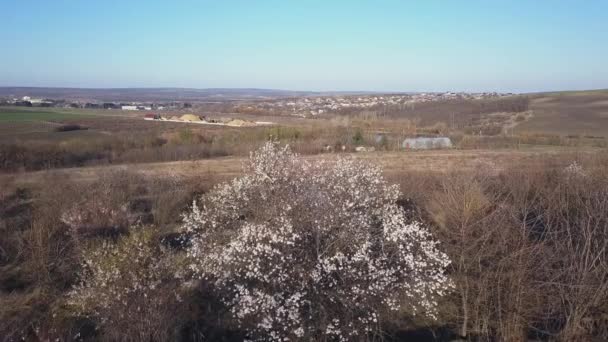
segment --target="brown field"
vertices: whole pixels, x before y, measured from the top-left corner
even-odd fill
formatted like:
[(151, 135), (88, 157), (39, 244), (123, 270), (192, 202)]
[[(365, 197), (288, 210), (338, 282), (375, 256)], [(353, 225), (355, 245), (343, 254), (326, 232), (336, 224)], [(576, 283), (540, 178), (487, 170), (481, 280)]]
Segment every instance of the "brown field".
[(572, 135), (602, 137), (608, 137), (608, 91), (598, 91), (594, 92), (569, 92), (543, 95), (533, 98), (531, 102), (531, 108), (533, 115), (531, 119), (522, 123), (516, 127), (516, 132), (521, 133), (540, 133), (560, 135)]
[[(575, 161), (588, 160), (608, 155), (605, 150), (593, 148), (563, 148), (540, 147), (521, 150), (459, 150), (403, 152), (330, 153), (306, 156), (305, 158), (311, 160), (331, 159), (339, 157), (344, 158), (353, 158), (381, 166), (386, 176), (392, 180), (403, 174), (416, 173), (433, 173), (438, 174), (454, 172), (474, 172), (482, 170), (491, 174), (496, 174), (515, 165), (524, 165), (530, 169), (551, 167), (562, 168)], [(219, 158), (185, 161), (127, 164), (108, 166), (97, 166), (17, 173), (0, 175), (0, 179), (10, 180), (17, 186), (24, 186), (42, 183), (49, 179), (68, 179), (73, 182), (91, 182), (99, 179), (101, 175), (116, 172), (130, 172), (147, 178), (172, 179), (187, 179), (204, 175), (219, 181), (232, 178), (241, 174), (246, 157), (219, 157)]]

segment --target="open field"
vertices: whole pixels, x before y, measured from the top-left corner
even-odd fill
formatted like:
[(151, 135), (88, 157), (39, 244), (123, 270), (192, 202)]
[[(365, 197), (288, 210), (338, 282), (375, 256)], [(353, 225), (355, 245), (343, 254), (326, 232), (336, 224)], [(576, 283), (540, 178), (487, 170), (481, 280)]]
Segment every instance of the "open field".
[(602, 137), (608, 137), (608, 91), (604, 90), (602, 91), (574, 92), (554, 93), (539, 95), (531, 100), (531, 108), (533, 115), (531, 119), (518, 125), (514, 130), (519, 133), (530, 132), (560, 135), (572, 135)]
[[(393, 179), (404, 173), (428, 173), (473, 172), (482, 170), (491, 174), (496, 174), (515, 165), (525, 165), (530, 169), (552, 165), (556, 168), (564, 168), (574, 161), (591, 159), (600, 156), (608, 156), (608, 152), (602, 149), (584, 148), (563, 148), (541, 147), (522, 150), (467, 150), (403, 152), (357, 153), (324, 154), (305, 156), (306, 160), (329, 160), (337, 158), (352, 158), (369, 162), (382, 167), (386, 176)], [(61, 178), (85, 183), (97, 180), (101, 175), (114, 172), (130, 172), (149, 178), (172, 179), (170, 178), (186, 179), (206, 175), (218, 180), (232, 178), (242, 174), (243, 163), (248, 159), (244, 157), (220, 157), (211, 159), (154, 163), (146, 163), (72, 168), (0, 175), (0, 179), (10, 179), (16, 186), (44, 183), (46, 179)]]
[[(9, 139), (15, 137), (21, 137), (26, 139), (33, 138), (41, 138), (48, 137), (48, 134), (36, 135), (39, 133), (47, 133), (52, 131), (63, 124), (71, 124), (103, 118), (100, 114), (94, 112), (67, 110), (69, 109), (41, 108), (5, 107), (0, 107), (0, 139)], [(28, 133), (35, 133), (29, 136), (22, 137), (21, 134), (26, 134)]]
[(48, 108), (38, 108), (16, 107), (0, 107), (0, 124), (24, 122), (60, 122), (91, 118), (103, 115), (105, 113), (101, 112), (79, 110)]
[(46, 121), (67, 120), (77, 119), (83, 115), (81, 114), (66, 114), (58, 112), (29, 111), (28, 111), (0, 111), (0, 123), (28, 121), (38, 122), (42, 121)]

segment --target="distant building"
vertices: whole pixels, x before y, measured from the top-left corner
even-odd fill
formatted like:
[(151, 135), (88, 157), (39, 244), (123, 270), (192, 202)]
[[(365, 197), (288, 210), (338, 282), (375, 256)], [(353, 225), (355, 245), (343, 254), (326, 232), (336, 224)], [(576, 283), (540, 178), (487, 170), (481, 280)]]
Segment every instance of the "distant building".
[(13, 104), (15, 104), (15, 106), (19, 106), (32, 107), (32, 103), (29, 101), (23, 100), (25, 101), (17, 101)]
[(114, 103), (104, 103), (103, 106), (104, 109), (119, 109), (120, 107)]
[(409, 138), (405, 139), (402, 143), (402, 148), (407, 149), (434, 149), (449, 148), (454, 147), (449, 137), (419, 137), (417, 138)]
[(146, 114), (144, 117), (145, 120), (160, 120), (161, 118), (161, 116), (157, 114), (155, 114), (149, 113), (151, 114)]
[(120, 109), (125, 110), (138, 110), (138, 107), (134, 105), (124, 105), (120, 107), (122, 108)]

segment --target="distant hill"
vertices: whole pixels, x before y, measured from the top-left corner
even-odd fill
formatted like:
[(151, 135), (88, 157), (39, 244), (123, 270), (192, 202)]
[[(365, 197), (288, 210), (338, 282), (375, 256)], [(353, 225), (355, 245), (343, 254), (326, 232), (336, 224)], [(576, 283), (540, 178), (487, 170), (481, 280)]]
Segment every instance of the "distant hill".
[(536, 96), (556, 96), (565, 95), (570, 96), (575, 95), (573, 96), (581, 95), (579, 96), (596, 95), (608, 95), (608, 89), (592, 89), (590, 90), (572, 90), (562, 91), (542, 92), (530, 93), (527, 95)]
[(0, 87), (0, 97), (6, 97), (10, 96), (19, 97), (26, 96), (55, 99), (111, 101), (197, 101), (222, 100), (259, 99), (279, 97), (306, 96), (312, 96), (322, 94), (317, 92), (246, 88), (211, 88), (205, 89), (183, 88), (57, 88), (35, 87)]
[(188, 88), (69, 88), (25, 87), (0, 87), (0, 97), (21, 97), (25, 96), (54, 99), (110, 101), (143, 101), (225, 101), (263, 99), (285, 97), (336, 95), (371, 94), (376, 92), (357, 91), (347, 92), (323, 92), (249, 88), (208, 88), (204, 89)]

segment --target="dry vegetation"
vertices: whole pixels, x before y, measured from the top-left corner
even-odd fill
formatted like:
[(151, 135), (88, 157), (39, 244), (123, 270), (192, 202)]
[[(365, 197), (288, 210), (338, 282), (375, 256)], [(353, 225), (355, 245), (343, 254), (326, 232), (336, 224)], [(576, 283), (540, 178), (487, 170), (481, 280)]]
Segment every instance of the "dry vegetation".
[(528, 121), (523, 123), (517, 127), (516, 132), (532, 132), (577, 137), (583, 137), (599, 139), (607, 137), (608, 133), (608, 91), (572, 92), (536, 95), (531, 102), (531, 107), (535, 115)]
[[(409, 220), (421, 222), (439, 242), (438, 248), (452, 260), (446, 272), (454, 288), (438, 301), (437, 320), (414, 314), (406, 308), (388, 315), (379, 310), (381, 321), (359, 340), (423, 340), (524, 341), (530, 339), (553, 341), (608, 340), (608, 156), (599, 130), (571, 132), (545, 123), (552, 121), (556, 104), (567, 100), (571, 108), (599, 108), (605, 110), (598, 94), (578, 94), (588, 100), (574, 100), (575, 95), (546, 94), (532, 99), (529, 108), (525, 102), (485, 105), (458, 103), (418, 106), (397, 111), (348, 113), (324, 119), (277, 118), (279, 126), (243, 128), (192, 127), (188, 125), (146, 122), (138, 118), (94, 116), (0, 127), (0, 341), (86, 340), (127, 341), (173, 340), (192, 341), (211, 340), (240, 341), (250, 334), (249, 325), (261, 319), (240, 320), (225, 301), (226, 292), (218, 292), (214, 278), (194, 279), (185, 271), (176, 279), (176, 271), (187, 270), (187, 252), (192, 236), (182, 230), (182, 214), (188, 211), (193, 199), (211, 192), (215, 185), (241, 175), (241, 167), (250, 151), (272, 138), (288, 144), (311, 163), (332, 161), (338, 157), (354, 158), (383, 168), (387, 181), (398, 184), (402, 194), (397, 202)], [(455, 150), (406, 153), (398, 149), (403, 137), (417, 135), (449, 135), (457, 145)], [(593, 126), (603, 127), (604, 118), (596, 112), (574, 118), (579, 128), (589, 116)], [(271, 218), (274, 206), (260, 207), (261, 199), (245, 207)], [(108, 278), (89, 273), (95, 267), (119, 272)], [(374, 146), (377, 152), (350, 154), (357, 145)], [(143, 287), (131, 288), (122, 302), (114, 294), (136, 283)], [(317, 316), (311, 325), (327, 327), (325, 317)], [(90, 287), (82, 279), (91, 279), (109, 286)], [(346, 314), (347, 310), (326, 312), (327, 317)], [(76, 288), (82, 301), (70, 300)], [(236, 216), (237, 223), (257, 215)], [(327, 309), (328, 305), (316, 297), (318, 307)], [(275, 207), (288, 202), (273, 197)], [(307, 336), (323, 341), (319, 332)], [(219, 235), (219, 243), (226, 243), (227, 235)]]
[[(409, 214), (428, 225), (452, 261), (448, 274), (455, 284), (454, 290), (442, 300), (437, 321), (418, 319), (404, 312), (383, 323), (384, 339), (414, 338), (442, 339), (460, 336), (475, 340), (498, 340), (511, 341), (535, 338), (566, 341), (608, 338), (608, 289), (606, 244), (608, 199), (608, 180), (604, 171), (608, 165), (606, 154), (557, 155), (529, 166), (524, 159), (499, 168), (455, 169), (440, 173), (421, 173), (414, 169), (388, 171), (389, 180), (399, 183), (404, 194), (400, 202)], [(217, 339), (240, 340), (244, 335), (208, 285), (203, 284), (183, 294), (184, 302), (169, 304), (160, 293), (153, 293), (162, 304), (153, 311), (146, 297), (130, 297), (130, 308), (146, 305), (150, 310), (130, 311), (129, 321), (120, 320), (108, 325), (80, 315), (65, 302), (66, 295), (78, 281), (78, 273), (89, 249), (99, 244), (130, 243), (125, 237), (134, 234), (129, 227), (140, 226), (149, 235), (129, 237), (144, 242), (151, 258), (158, 258), (161, 252), (180, 257), (181, 235), (177, 233), (181, 215), (195, 196), (207, 192), (222, 176), (211, 172), (200, 172), (197, 177), (178, 177), (111, 171), (101, 173), (91, 184), (90, 178), (77, 182), (60, 174), (50, 174), (26, 188), (18, 187), (13, 178), (5, 177), (1, 195), (0, 274), (0, 334), (10, 340), (24, 337), (30, 340), (61, 339), (148, 340), (152, 335), (141, 336), (142, 323), (157, 339), (172, 338), (186, 340)], [(82, 215), (77, 225), (64, 216), (74, 214), (75, 208)], [(160, 273), (162, 288), (170, 289), (175, 280), (166, 280)], [(149, 267), (147, 258), (128, 267)], [(103, 311), (115, 321), (117, 313)], [(124, 310), (118, 307), (106, 310)]]
[[(493, 100), (457, 100), (422, 103), (406, 107), (384, 108), (372, 111), (359, 111), (314, 119), (303, 119), (284, 117), (274, 117), (268, 120), (279, 123), (272, 127), (229, 128), (225, 127), (199, 127), (182, 123), (148, 122), (136, 116), (121, 116), (120, 112), (95, 110), (80, 113), (75, 111), (48, 113), (22, 112), (37, 120), (7, 121), (0, 126), (0, 172), (28, 171), (94, 165), (161, 162), (210, 158), (225, 156), (246, 156), (251, 149), (270, 139), (288, 143), (300, 154), (353, 151), (357, 146), (369, 146), (381, 151), (399, 151), (404, 138), (415, 136), (450, 136), (459, 149), (495, 149), (500, 148), (519, 149), (534, 146), (605, 147), (608, 143), (603, 136), (573, 134), (565, 135), (558, 130), (552, 131), (549, 125), (537, 132), (528, 128), (546, 115), (540, 104), (530, 110), (528, 97), (513, 97)], [(582, 118), (585, 125), (597, 125), (595, 121), (586, 121)], [(600, 114), (595, 114), (599, 121), (603, 120)], [(7, 113), (0, 112), (0, 117)]]

